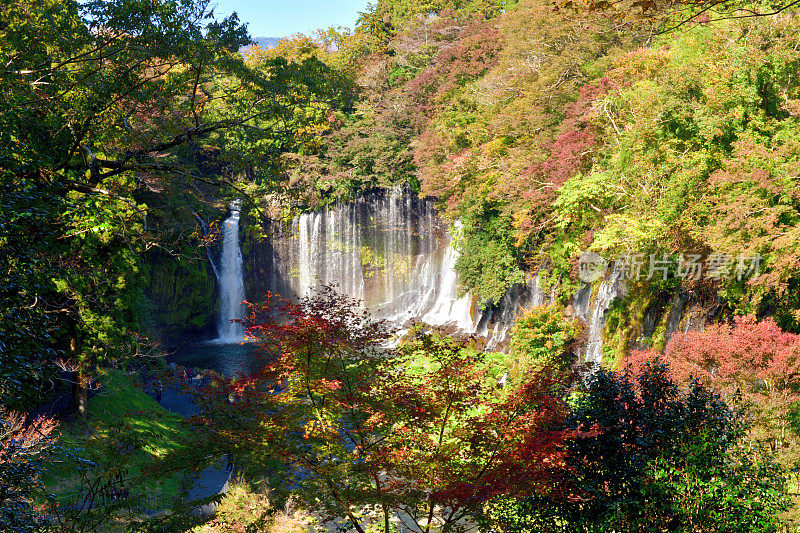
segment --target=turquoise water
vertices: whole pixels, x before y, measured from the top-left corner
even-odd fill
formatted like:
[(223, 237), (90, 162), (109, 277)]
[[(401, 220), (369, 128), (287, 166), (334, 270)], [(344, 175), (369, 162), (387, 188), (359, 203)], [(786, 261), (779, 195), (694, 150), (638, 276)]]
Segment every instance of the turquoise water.
[(205, 369), (213, 370), (227, 376), (239, 375), (252, 372), (258, 368), (263, 363), (263, 359), (256, 353), (258, 346), (252, 343), (232, 344), (224, 344), (212, 342), (204, 342), (195, 344), (185, 345), (181, 347), (174, 353), (167, 357), (168, 361), (186, 367)]

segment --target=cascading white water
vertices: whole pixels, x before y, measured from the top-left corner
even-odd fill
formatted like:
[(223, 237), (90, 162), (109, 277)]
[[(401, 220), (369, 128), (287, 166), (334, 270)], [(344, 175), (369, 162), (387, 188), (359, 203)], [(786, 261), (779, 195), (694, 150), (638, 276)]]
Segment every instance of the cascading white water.
[(375, 194), (347, 204), (338, 204), (314, 213), (305, 213), (295, 218), (287, 227), (279, 228), (273, 236), (275, 278), (279, 280), (273, 290), (284, 295), (306, 296), (318, 285), (336, 284), (340, 292), (359, 300), (377, 316), (402, 324), (411, 319), (419, 319), (434, 325), (452, 324), (468, 333), (475, 330), (470, 295), (458, 297), (456, 273), (454, 269), (458, 254), (451, 244), (451, 239), (435, 211), (432, 201), (421, 199), (401, 188), (395, 188), (387, 194)]
[(500, 301), (484, 310), (478, 309), (471, 295), (460, 295), (455, 265), (459, 255), (446, 225), (437, 214), (432, 200), (419, 198), (407, 189), (396, 188), (390, 191), (371, 193), (349, 203), (341, 203), (295, 217), (290, 223), (275, 226), (272, 237), (271, 290), (286, 297), (308, 296), (317, 286), (335, 284), (339, 292), (358, 300), (378, 318), (385, 318), (401, 326), (415, 319), (433, 325), (452, 326), (466, 333), (476, 333), (489, 338), (488, 349), (501, 349), (520, 310), (548, 302), (534, 275), (527, 284), (513, 285)]
[[(555, 301), (555, 284), (547, 297), (541, 289), (538, 276), (531, 276), (526, 284), (512, 285), (500, 301), (484, 310), (477, 310), (470, 294), (459, 296), (455, 265), (459, 255), (444, 224), (439, 218), (430, 200), (420, 198), (406, 190), (398, 188), (387, 194), (371, 194), (350, 203), (341, 203), (295, 217), (290, 224), (274, 226), (268, 287), (273, 291), (287, 297), (307, 297), (317, 286), (335, 284), (339, 292), (360, 301), (376, 315), (402, 325), (414, 319), (434, 325), (451, 325), (462, 331), (488, 337), (487, 349), (502, 349), (519, 311)], [(244, 319), (244, 292), (242, 256), (239, 244), (239, 201), (230, 204), (231, 215), (223, 222), (223, 245), (218, 268), (214, 268), (220, 287), (220, 318), (216, 343), (237, 343), (244, 340), (244, 326), (235, 319)], [(591, 288), (587, 283), (573, 298), (574, 313), (587, 324), (589, 336), (585, 361), (599, 362), (602, 355), (602, 332), (605, 312), (613, 300), (626, 292), (619, 273), (615, 272), (607, 279), (602, 281), (594, 301), (590, 297)]]
[(615, 265), (610, 274), (600, 282), (595, 298), (592, 300), (591, 296), (592, 288), (590, 284), (584, 283), (573, 298), (573, 307), (578, 317), (587, 325), (588, 333), (586, 352), (584, 356), (584, 362), (599, 365), (602, 360), (603, 351), (602, 332), (605, 325), (605, 314), (614, 300), (625, 295), (627, 291), (627, 286), (621, 269)]
[(244, 307), (242, 303), (245, 299), (241, 250), (239, 244), (239, 232), (240, 206), (238, 200), (230, 203), (230, 216), (224, 221), (222, 230), (223, 236), (218, 282), (220, 291), (220, 314), (218, 326), (218, 337), (214, 342), (225, 343), (237, 343), (244, 341), (244, 325), (236, 320), (244, 319)]

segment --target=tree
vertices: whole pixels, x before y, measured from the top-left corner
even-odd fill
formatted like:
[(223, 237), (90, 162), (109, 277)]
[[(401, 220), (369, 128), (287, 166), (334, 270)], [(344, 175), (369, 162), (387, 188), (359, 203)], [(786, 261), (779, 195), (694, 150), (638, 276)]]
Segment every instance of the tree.
[(381, 0), (374, 6), (369, 3), (366, 13), (361, 13), (362, 17), (375, 12), (383, 14), (387, 20), (398, 26), (412, 24), (421, 18), (435, 16), (444, 13), (453, 12), (470, 17), (478, 15), (488, 18), (496, 16), (515, 2), (507, 0)]
[(692, 24), (705, 24), (724, 20), (772, 17), (793, 9), (799, 4), (794, 0), (787, 0), (766, 5), (740, 0), (631, 0), (623, 2), (610, 2), (606, 0), (557, 0), (556, 6), (568, 13), (578, 13), (581, 17), (594, 12), (625, 22), (636, 20), (644, 20), (651, 23), (653, 33), (666, 33), (686, 28)]
[(383, 8), (382, 4), (373, 4), (369, 3), (364, 12), (359, 12), (359, 17), (356, 22), (356, 31), (370, 36), (375, 40), (379, 50), (385, 50), (385, 46), (394, 35), (395, 31), (389, 16)]
[(560, 480), (565, 468), (564, 439), (576, 434), (563, 430), (564, 405), (560, 399), (567, 374), (527, 369), (508, 380), (504, 389), (497, 385), (497, 374), (501, 372), (485, 354), (462, 342), (417, 327), (402, 348), (399, 357), (386, 364), (389, 368), (378, 384), (379, 395), (396, 408), (387, 413), (387, 424), (379, 432), (388, 439), (388, 454), (378, 463), (391, 465), (390, 474), (401, 483), (398, 510), (414, 518), (420, 529), (428, 533), (432, 527), (447, 531), (473, 524), (483, 516), (485, 503), (501, 496), (509, 497), (532, 493), (555, 495), (561, 492)]
[(397, 353), (385, 346), (389, 333), (384, 323), (372, 321), (357, 303), (324, 287), (318, 295), (302, 299), (298, 304), (276, 301), (265, 307), (255, 306), (250, 332), (261, 341), (265, 357), (271, 357), (257, 373), (232, 379), (218, 377), (202, 396), (203, 412), (197, 421), (218, 453), (233, 452), (249, 475), (259, 475), (267, 467), (280, 470), (277, 478), (323, 519), (363, 532), (371, 523), (387, 533), (397, 519), (412, 530), (457, 529), (481, 516), (484, 503), (497, 495), (556, 490), (551, 484), (563, 467), (564, 405), (553, 394), (554, 378), (528, 373), (501, 390), (486, 355), (461, 342), (415, 327)]
[(42, 507), (45, 502), (43, 491), (38, 478), (42, 471), (42, 467), (52, 443), (52, 435), (58, 424), (53, 420), (43, 416), (28, 422), (23, 414), (0, 407), (0, 528), (6, 531), (29, 532), (41, 531), (47, 524), (36, 507)]
[[(768, 446), (778, 453), (784, 466), (793, 468), (797, 463), (798, 434), (792, 427), (793, 414), (800, 399), (796, 390), (800, 382), (800, 335), (783, 332), (773, 319), (756, 320), (753, 316), (735, 317), (731, 324), (711, 324), (702, 331), (676, 332), (666, 345), (662, 359), (676, 380), (686, 383), (693, 379), (698, 380), (719, 393), (731, 403), (737, 403), (752, 410), (753, 422), (749, 437), (759, 444)], [(637, 371), (657, 356), (653, 352), (635, 352), (622, 362)]]
[[(464, 258), (456, 267), (466, 287), (479, 293), (501, 294), (515, 281), (520, 267), (542, 267), (544, 281), (549, 269), (556, 270), (552, 278), (565, 277), (570, 268), (571, 242), (552, 230), (555, 218), (552, 206), (560, 187), (572, 176), (587, 173), (603, 141), (602, 130), (597, 127), (598, 102), (614, 86), (602, 78), (608, 55), (628, 48), (631, 38), (622, 27), (612, 27), (609, 21), (599, 17), (578, 22), (552, 12), (552, 3), (526, 0), (507, 10), (490, 30), (485, 23), (465, 24), (455, 43), (436, 57), (432, 67), (406, 84), (411, 97), (420, 100), (428, 111), (423, 131), (415, 144), (414, 156), (424, 193), (437, 197), (445, 213), (464, 222)], [(578, 231), (577, 240), (589, 232)]]
[(508, 351), (518, 359), (518, 365), (522, 368), (533, 368), (545, 372), (553, 372), (557, 375), (562, 374), (570, 369), (577, 361), (577, 338), (580, 327), (576, 321), (569, 322), (564, 316), (564, 310), (560, 305), (554, 305), (535, 307), (526, 311), (516, 319), (511, 334), (511, 340)]
[[(31, 402), (53, 375), (53, 360), (69, 359), (68, 367), (74, 370), (75, 405), (84, 413), (86, 393), (95, 365), (136, 353), (142, 302), (141, 254), (154, 247), (165, 246), (142, 197), (152, 198), (173, 188), (198, 191), (199, 180), (219, 192), (235, 186), (230, 177), (244, 168), (237, 163), (255, 164), (253, 159), (229, 157), (208, 173), (199, 143), (219, 144), (227, 140), (223, 132), (251, 139), (264, 166), (289, 145), (295, 147), (299, 110), (348, 97), (319, 61), (306, 61), (299, 65), (275, 58), (258, 69), (247, 68), (237, 51), (250, 40), (236, 15), (215, 21), (208, 0), (150, 1), (139, 0), (40, 2), (26, 0), (12, 4), (0, 14), (0, 42), (5, 66), (0, 75), (0, 188), (3, 203), (1, 248), (3, 281), (1, 326), (10, 333), (4, 340), (3, 371), (0, 392), (18, 396), (8, 401)], [(20, 395), (13, 384), (24, 384), (29, 394)]]
[(462, 237), (459, 244), (460, 254), (455, 265), (464, 291), (471, 290), (478, 299), (482, 307), (499, 302), (509, 287), (516, 283), (521, 284), (525, 279), (518, 252), (512, 243), (511, 228), (512, 222), (510, 217), (503, 215), (498, 207), (488, 202), (481, 202), (482, 205), (466, 207), (462, 221)]
[(721, 532), (778, 531), (778, 514), (787, 508), (785, 474), (765, 451), (747, 445), (744, 440), (746, 425), (740, 413), (731, 409), (711, 390), (694, 381), (685, 392), (669, 377), (666, 367), (657, 363), (645, 367), (638, 376), (601, 370), (588, 378), (585, 390), (574, 399), (568, 427), (598, 428), (595, 433), (572, 441), (566, 462), (574, 469), (573, 490), (565, 499), (534, 498), (499, 507), (498, 518), (505, 531), (525, 531), (538, 527), (558, 531), (652, 531)]

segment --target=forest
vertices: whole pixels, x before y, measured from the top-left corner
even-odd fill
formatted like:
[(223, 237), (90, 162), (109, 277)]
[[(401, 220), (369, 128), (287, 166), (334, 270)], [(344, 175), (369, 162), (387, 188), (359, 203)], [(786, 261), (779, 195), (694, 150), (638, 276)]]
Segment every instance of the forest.
[(253, 36), (236, 14), (219, 18), (212, 0), (10, 0), (0, 8), (0, 440), (0, 532), (250, 532), (255, 533), (798, 532), (800, 524), (800, 5), (792, 0), (376, 0), (349, 27), (334, 26), (274, 41)]

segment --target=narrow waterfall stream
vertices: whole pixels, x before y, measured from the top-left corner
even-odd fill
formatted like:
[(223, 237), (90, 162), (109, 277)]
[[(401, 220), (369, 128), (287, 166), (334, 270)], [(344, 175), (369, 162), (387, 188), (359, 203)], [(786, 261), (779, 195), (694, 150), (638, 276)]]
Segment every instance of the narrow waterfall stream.
[(592, 285), (584, 282), (573, 297), (573, 307), (578, 318), (587, 326), (587, 343), (584, 355), (584, 362), (600, 365), (602, 361), (603, 349), (602, 331), (605, 326), (605, 315), (614, 300), (624, 296), (627, 292), (627, 286), (624, 280), (623, 272), (615, 266), (609, 275), (600, 282), (592, 299)]
[(230, 204), (230, 215), (223, 223), (222, 233), (223, 237), (218, 278), (220, 294), (220, 313), (218, 325), (218, 335), (214, 342), (224, 344), (237, 343), (244, 340), (244, 325), (236, 320), (243, 320), (245, 315), (243, 302), (245, 298), (243, 278), (243, 262), (241, 250), (239, 244), (239, 233), (240, 205), (239, 201), (235, 201)]

